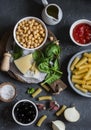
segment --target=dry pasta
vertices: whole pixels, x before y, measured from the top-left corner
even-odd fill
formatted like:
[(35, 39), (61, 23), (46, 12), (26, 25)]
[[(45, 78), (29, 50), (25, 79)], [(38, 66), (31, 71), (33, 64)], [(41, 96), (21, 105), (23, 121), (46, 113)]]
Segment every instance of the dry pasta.
[(85, 93), (87, 92), (87, 89), (81, 87), (80, 85), (76, 84), (75, 83), (75, 87), (81, 91)]
[(83, 65), (78, 68), (79, 70), (87, 68), (91, 68), (91, 64), (85, 64)]
[(91, 63), (91, 58), (88, 58), (88, 62)]
[(38, 101), (45, 100), (52, 100), (52, 96), (42, 96), (38, 98), (40, 100)]
[(43, 89), (39, 88), (32, 94), (33, 99), (35, 97), (43, 91), (41, 90)]
[(85, 80), (81, 80), (72, 78), (72, 82), (74, 83), (81, 84), (85, 84)]
[(47, 85), (41, 83), (41, 87), (42, 87), (47, 91), (48, 91), (49, 93), (50, 89)]
[(37, 123), (37, 125), (39, 128), (46, 119), (48, 117), (45, 115), (43, 115), (39, 120)]
[(86, 59), (88, 58), (84, 57), (76, 64), (76, 68), (77, 68), (83, 64), (88, 60)]
[[(71, 79), (74, 84), (74, 86), (82, 92), (86, 93), (87, 92), (91, 92), (91, 53), (83, 53), (82, 57), (80, 58), (78, 62), (74, 65), (74, 63), (75, 59), (71, 65), (70, 69), (72, 73), (72, 75)], [(74, 66), (74, 67), (71, 66), (75, 65)], [(78, 60), (78, 57), (77, 58)]]
[(84, 53), (83, 55), (89, 58), (91, 58), (91, 53)]
[(74, 72), (77, 76), (77, 74), (82, 74), (88, 71), (88, 68), (84, 68), (86, 69), (77, 70)]
[(75, 66), (79, 60), (81, 58), (77, 57), (76, 57), (73, 62), (70, 69), (73, 70)]
[(77, 75), (72, 75), (72, 79), (82, 79), (84, 77), (85, 73)]
[(63, 105), (61, 109), (60, 109), (56, 112), (56, 116), (60, 116), (64, 111), (67, 107), (66, 105)]
[(90, 68), (84, 77), (84, 79), (88, 79), (88, 78), (91, 74), (91, 70)]

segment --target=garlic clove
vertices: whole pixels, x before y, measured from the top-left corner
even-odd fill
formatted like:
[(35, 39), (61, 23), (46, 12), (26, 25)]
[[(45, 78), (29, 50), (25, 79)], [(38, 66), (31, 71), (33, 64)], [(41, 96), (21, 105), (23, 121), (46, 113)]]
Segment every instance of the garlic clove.
[(65, 130), (65, 126), (64, 122), (63, 122), (59, 120), (55, 120), (57, 121), (52, 121), (52, 126), (53, 130)]
[(67, 121), (71, 122), (75, 122), (79, 120), (80, 116), (79, 112), (77, 111), (75, 107), (70, 107), (72, 108), (67, 108), (64, 112), (64, 116)]

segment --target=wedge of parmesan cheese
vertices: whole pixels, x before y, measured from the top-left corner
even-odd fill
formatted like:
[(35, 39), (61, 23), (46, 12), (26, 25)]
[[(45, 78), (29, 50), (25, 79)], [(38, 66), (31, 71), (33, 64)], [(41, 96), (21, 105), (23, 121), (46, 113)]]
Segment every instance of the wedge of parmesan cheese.
[(25, 74), (31, 67), (34, 60), (33, 59), (32, 54), (28, 54), (30, 55), (27, 55), (16, 60), (14, 62), (16, 66), (19, 70), (21, 73)]

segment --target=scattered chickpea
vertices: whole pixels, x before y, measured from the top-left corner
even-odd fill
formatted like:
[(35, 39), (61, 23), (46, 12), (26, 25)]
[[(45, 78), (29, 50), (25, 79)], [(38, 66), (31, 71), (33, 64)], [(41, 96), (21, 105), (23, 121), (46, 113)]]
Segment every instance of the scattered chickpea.
[(53, 41), (54, 40), (53, 36), (51, 36), (49, 37), (50, 41)]

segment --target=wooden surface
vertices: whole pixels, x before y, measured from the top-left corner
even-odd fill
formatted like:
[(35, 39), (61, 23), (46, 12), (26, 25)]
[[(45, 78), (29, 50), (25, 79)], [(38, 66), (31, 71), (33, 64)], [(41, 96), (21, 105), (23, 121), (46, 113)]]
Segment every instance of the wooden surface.
[[(11, 34), (11, 31), (7, 31), (9, 32), (6, 32), (3, 36), (0, 41), (0, 49), (1, 63), (2, 61), (3, 55), (6, 51), (7, 47), (7, 43), (9, 38)], [(10, 64), (10, 69), (7, 73), (12, 77), (15, 79), (20, 81), (23, 82), (30, 83), (26, 81), (22, 78), (23, 76), (23, 74), (21, 74), (13, 63)], [(52, 35), (53, 39), (53, 40), (57, 40), (57, 39), (54, 34), (50, 31), (48, 31), (48, 37), (46, 43), (49, 42), (50, 42), (50, 38)], [(12, 40), (12, 44), (14, 42), (13, 38)]]

